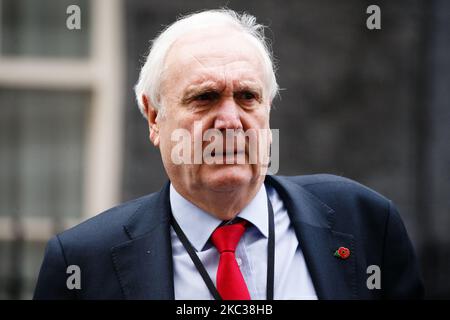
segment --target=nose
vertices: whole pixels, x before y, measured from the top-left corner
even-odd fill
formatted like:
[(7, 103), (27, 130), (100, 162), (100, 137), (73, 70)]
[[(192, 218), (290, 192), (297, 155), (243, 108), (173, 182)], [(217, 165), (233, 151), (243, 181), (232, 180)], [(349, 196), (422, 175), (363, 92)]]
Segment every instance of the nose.
[(217, 106), (217, 113), (215, 117), (214, 124), (214, 128), (219, 130), (232, 129), (241, 129), (243, 128), (239, 112), (239, 105), (237, 105), (233, 98), (228, 98), (230, 99), (226, 99)]

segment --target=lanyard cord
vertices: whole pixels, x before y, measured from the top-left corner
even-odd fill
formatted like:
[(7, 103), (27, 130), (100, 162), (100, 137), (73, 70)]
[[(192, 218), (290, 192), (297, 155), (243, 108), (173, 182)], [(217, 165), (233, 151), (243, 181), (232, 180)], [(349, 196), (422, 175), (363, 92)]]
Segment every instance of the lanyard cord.
[[(171, 213), (171, 224), (184, 247), (197, 269), (213, 297), (217, 300), (222, 300), (222, 299), (218, 291), (210, 277), (191, 244)], [(274, 294), (274, 281), (275, 239), (274, 216), (273, 208), (268, 196), (267, 197), (269, 214), (268, 215), (269, 234), (268, 243), (267, 279), (266, 289), (267, 287), (266, 300), (273, 300)]]

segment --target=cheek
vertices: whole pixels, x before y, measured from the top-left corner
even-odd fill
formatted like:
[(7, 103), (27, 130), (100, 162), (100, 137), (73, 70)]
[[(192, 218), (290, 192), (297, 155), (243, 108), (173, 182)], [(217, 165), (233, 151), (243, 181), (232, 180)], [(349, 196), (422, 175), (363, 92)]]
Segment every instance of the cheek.
[(252, 128), (259, 129), (257, 128), (265, 129), (269, 128), (269, 115), (267, 111), (263, 110), (261, 110), (261, 112), (256, 113), (253, 115), (251, 117), (249, 121), (249, 127)]
[(262, 114), (262, 118), (261, 118), (264, 123), (264, 128), (269, 128), (270, 126), (270, 110), (269, 108), (265, 108), (267, 109), (265, 110), (263, 116)]
[[(192, 145), (194, 134), (193, 128), (194, 126), (192, 121), (189, 121), (186, 116), (180, 112), (176, 115), (172, 113), (170, 114), (166, 114), (166, 118), (161, 122), (160, 127), (160, 151), (163, 158), (167, 161), (171, 160), (172, 154), (172, 150), (176, 147), (182, 146), (187, 140)], [(200, 140), (201, 142), (201, 135)]]
[(170, 153), (172, 148), (171, 135), (167, 128), (161, 128), (160, 131), (160, 143), (159, 147), (161, 154), (161, 156), (165, 159), (167, 159), (167, 157), (170, 157)]

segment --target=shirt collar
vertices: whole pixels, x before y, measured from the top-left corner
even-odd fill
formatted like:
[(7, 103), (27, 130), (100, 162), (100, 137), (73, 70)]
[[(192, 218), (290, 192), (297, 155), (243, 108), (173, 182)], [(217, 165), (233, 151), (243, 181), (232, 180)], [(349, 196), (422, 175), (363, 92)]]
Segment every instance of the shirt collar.
[[(223, 221), (218, 219), (195, 205), (179, 194), (171, 183), (170, 188), (170, 202), (173, 215), (177, 222), (196, 251), (202, 251), (209, 239), (212, 233)], [(267, 195), (264, 183), (256, 195), (250, 202), (237, 216), (252, 223), (264, 237), (268, 238), (268, 218)]]

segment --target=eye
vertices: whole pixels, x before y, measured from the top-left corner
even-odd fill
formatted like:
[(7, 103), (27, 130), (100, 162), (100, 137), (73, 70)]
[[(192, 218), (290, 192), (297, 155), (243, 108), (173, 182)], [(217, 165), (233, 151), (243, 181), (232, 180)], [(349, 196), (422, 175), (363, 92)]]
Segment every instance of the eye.
[(196, 96), (194, 99), (194, 100), (202, 102), (212, 101), (217, 99), (219, 95), (218, 94), (217, 92), (206, 92)]
[(243, 92), (239, 92), (234, 96), (238, 99), (242, 100), (246, 100), (248, 101), (256, 99), (256, 95), (253, 93), (249, 91), (241, 91)]

